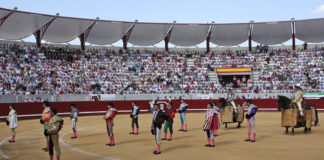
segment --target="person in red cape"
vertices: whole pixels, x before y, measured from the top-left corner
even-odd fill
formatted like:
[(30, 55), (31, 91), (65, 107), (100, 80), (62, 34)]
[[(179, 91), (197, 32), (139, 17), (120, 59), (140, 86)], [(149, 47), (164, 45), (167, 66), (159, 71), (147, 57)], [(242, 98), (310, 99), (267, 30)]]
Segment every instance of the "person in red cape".
[(216, 126), (218, 127), (218, 125), (216, 125), (214, 124), (218, 121), (215, 119), (218, 119), (217, 116), (220, 113), (213, 109), (213, 105), (212, 103), (208, 103), (207, 106), (206, 119), (203, 128), (205, 132), (206, 130), (207, 136), (207, 144), (204, 146), (209, 147), (215, 147), (214, 136), (214, 130)]

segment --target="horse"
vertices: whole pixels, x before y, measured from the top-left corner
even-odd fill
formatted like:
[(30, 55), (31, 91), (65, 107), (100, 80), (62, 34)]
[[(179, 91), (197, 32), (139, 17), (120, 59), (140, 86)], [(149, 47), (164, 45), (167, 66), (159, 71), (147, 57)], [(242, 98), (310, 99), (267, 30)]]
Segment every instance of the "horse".
[(225, 128), (227, 128), (227, 124), (230, 123), (234, 123), (238, 122), (238, 124), (237, 128), (240, 128), (241, 126), (241, 124), (244, 120), (244, 112), (243, 108), (240, 104), (236, 103), (235, 103), (237, 108), (237, 112), (236, 114), (233, 110), (233, 106), (224, 98), (220, 98), (219, 101), (220, 107), (221, 121), (224, 125), (225, 123)]
[[(305, 127), (304, 132), (305, 133), (310, 133), (311, 131), (312, 122), (314, 122), (314, 126), (316, 126), (317, 125), (319, 121), (318, 116), (318, 112), (316, 107), (312, 104), (307, 102), (303, 102), (302, 105), (303, 110), (305, 110), (304, 112), (310, 113), (311, 114), (306, 114), (303, 116), (300, 115), (299, 110), (297, 113), (297, 121), (293, 116), (291, 117), (284, 117), (287, 116), (284, 111), (288, 111), (288, 109), (294, 110), (297, 111), (298, 109), (297, 105), (294, 103), (292, 103), (292, 100), (287, 97), (278, 95), (278, 111), (282, 111), (282, 126), (287, 128), (285, 133), (288, 134), (288, 128), (291, 127), (292, 127), (292, 134), (294, 134), (294, 128), (296, 128)], [(290, 125), (284, 124), (284, 119), (289, 119), (289, 118), (293, 120), (295, 125)], [(311, 124), (307, 126), (307, 122), (309, 121), (309, 117), (311, 119), (310, 123)]]

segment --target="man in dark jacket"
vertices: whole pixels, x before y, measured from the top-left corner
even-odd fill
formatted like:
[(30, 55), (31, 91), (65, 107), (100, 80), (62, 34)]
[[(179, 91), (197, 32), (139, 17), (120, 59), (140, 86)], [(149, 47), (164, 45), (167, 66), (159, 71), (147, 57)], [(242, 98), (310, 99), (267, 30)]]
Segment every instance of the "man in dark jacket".
[(172, 140), (173, 130), (173, 119), (175, 116), (176, 109), (173, 107), (172, 102), (168, 102), (166, 111), (165, 112), (168, 118), (167, 119), (164, 126), (164, 138), (161, 139), (163, 140), (167, 140), (167, 129), (169, 128), (170, 134), (170, 139), (169, 137), (168, 141), (171, 141)]
[[(139, 134), (139, 129), (138, 120), (138, 116), (140, 112), (140, 108), (136, 105), (136, 102), (132, 102), (132, 107), (133, 105), (132, 111), (130, 115), (130, 116), (132, 120), (131, 127), (132, 125), (132, 132), (129, 133), (131, 134), (136, 134), (136, 135)], [(135, 133), (134, 128), (134, 123), (136, 126), (136, 133)]]
[(308, 45), (306, 41), (305, 42), (303, 45), (304, 50), (307, 50), (307, 47)]
[(158, 104), (154, 104), (154, 109), (152, 121), (151, 130), (152, 134), (155, 135), (156, 145), (157, 143), (157, 150), (156, 150), (152, 153), (156, 154), (160, 154), (161, 153), (160, 149), (161, 141), (160, 137), (161, 135), (161, 129), (162, 125), (165, 121), (167, 119), (167, 115), (162, 111), (159, 108)]

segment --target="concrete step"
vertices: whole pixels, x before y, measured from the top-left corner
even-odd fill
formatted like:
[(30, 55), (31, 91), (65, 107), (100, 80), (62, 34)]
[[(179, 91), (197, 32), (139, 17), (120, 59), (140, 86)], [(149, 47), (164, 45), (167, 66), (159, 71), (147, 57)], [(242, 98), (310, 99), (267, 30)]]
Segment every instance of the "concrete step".
[(219, 81), (217, 73), (214, 71), (209, 71), (208, 73), (210, 81), (212, 82), (219, 83)]
[(252, 74), (252, 80), (255, 82), (259, 81), (259, 79), (260, 71), (253, 71)]
[(136, 75), (132, 75), (131, 78), (132, 76), (132, 80), (134, 80), (136, 84), (140, 84), (140, 78)]
[(191, 58), (187, 58), (186, 60), (188, 67), (194, 67), (195, 65), (194, 64), (194, 60)]

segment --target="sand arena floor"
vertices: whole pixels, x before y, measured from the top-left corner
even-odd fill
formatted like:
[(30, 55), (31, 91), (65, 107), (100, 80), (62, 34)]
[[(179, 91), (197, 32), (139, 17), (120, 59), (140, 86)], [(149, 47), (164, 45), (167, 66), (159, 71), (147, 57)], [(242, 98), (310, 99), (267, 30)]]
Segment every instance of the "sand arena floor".
[[(78, 139), (70, 139), (71, 133), (71, 122), (68, 118), (64, 118), (65, 122), (64, 126), (60, 133), (60, 143), (62, 155), (61, 159), (91, 160), (112, 159), (135, 160), (161, 160), (172, 159), (183, 160), (210, 159), (233, 160), (287, 160), (291, 159), (298, 160), (320, 160), (324, 159), (324, 126), (323, 128), (324, 113), (319, 113), (320, 122), (318, 127), (312, 127), (312, 134), (304, 134), (301, 128), (295, 130), (295, 136), (284, 134), (285, 129), (280, 126), (281, 113), (277, 112), (259, 112), (256, 116), (257, 138), (257, 143), (245, 142), (244, 140), (247, 136), (246, 120), (240, 129), (235, 128), (237, 124), (230, 124), (228, 129), (224, 129), (223, 125), (219, 131), (219, 135), (215, 140), (216, 147), (212, 148), (208, 148), (204, 147), (206, 140), (206, 134), (202, 129), (204, 118), (204, 113), (191, 113), (187, 114), (188, 124), (188, 132), (178, 132), (180, 126), (179, 113), (175, 117), (173, 141), (163, 141), (161, 146), (162, 154), (157, 156), (152, 153), (156, 148), (154, 137), (150, 134), (151, 114), (141, 114), (139, 118), (140, 131), (140, 135), (129, 135), (131, 129), (130, 124), (131, 120), (128, 115), (118, 115), (115, 119), (115, 127), (114, 127), (116, 146), (110, 147), (105, 145), (108, 141), (108, 137), (106, 131), (105, 123), (101, 116), (92, 116), (80, 117), (78, 121)], [(48, 153), (41, 150), (45, 145), (45, 141), (42, 128), (38, 120), (25, 120), (19, 122), (19, 127), (17, 133), (16, 143), (12, 144), (7, 143), (11, 132), (3, 121), (0, 125), (0, 159), (31, 160), (48, 159)]]

